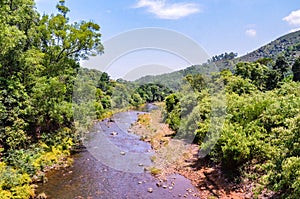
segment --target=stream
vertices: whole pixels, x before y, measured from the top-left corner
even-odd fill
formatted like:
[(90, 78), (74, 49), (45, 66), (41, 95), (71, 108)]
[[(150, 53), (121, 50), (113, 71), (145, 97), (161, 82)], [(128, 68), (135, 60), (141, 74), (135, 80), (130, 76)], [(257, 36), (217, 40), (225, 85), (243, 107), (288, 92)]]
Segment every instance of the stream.
[(51, 199), (102, 199), (124, 199), (128, 198), (133, 199), (187, 198), (198, 198), (192, 195), (198, 193), (197, 189), (193, 186), (189, 180), (180, 175), (175, 174), (167, 177), (166, 181), (160, 181), (154, 177), (148, 172), (145, 171), (145, 167), (151, 167), (151, 156), (155, 153), (151, 148), (149, 143), (141, 141), (139, 137), (127, 131), (131, 124), (137, 121), (138, 115), (144, 113), (140, 111), (129, 111), (115, 114), (111, 119), (106, 119), (95, 124), (93, 131), (89, 133), (84, 149), (80, 152), (72, 156), (74, 162), (71, 167), (66, 168), (59, 170), (53, 170), (46, 174), (48, 181), (44, 184), (38, 184), (37, 193), (45, 193)]

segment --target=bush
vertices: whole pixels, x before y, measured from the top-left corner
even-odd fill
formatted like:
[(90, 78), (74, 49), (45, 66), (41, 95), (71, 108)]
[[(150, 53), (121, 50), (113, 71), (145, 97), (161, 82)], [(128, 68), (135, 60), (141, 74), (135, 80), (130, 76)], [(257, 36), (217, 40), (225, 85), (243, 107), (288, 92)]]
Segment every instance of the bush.
[(0, 161), (0, 193), (1, 199), (29, 199), (29, 198), (34, 196), (34, 192), (32, 187), (30, 185), (31, 180), (28, 174), (21, 174), (9, 167), (4, 163)]

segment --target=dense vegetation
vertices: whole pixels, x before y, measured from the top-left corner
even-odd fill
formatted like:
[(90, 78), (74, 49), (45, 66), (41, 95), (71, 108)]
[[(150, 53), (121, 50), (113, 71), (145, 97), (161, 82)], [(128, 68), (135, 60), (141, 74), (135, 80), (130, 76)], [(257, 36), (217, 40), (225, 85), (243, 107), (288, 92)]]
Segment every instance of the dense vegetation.
[[(275, 191), (283, 198), (298, 198), (300, 191), (300, 176), (299, 172), (300, 166), (299, 152), (300, 138), (300, 117), (299, 113), (300, 107), (300, 89), (299, 76), (295, 77), (298, 73), (300, 57), (295, 61), (292, 67), (294, 72), (294, 81), (292, 81), (291, 68), (284, 57), (279, 56), (273, 63), (268, 60), (258, 60), (254, 62), (241, 62), (236, 65), (233, 73), (229, 70), (224, 70), (219, 73), (214, 73), (209, 77), (198, 74), (190, 75), (186, 83), (193, 89), (188, 91), (183, 90), (166, 97), (165, 116), (165, 121), (177, 132), (177, 136), (185, 138), (194, 137), (194, 141), (200, 145), (201, 150), (212, 149), (208, 155), (212, 161), (221, 165), (224, 170), (235, 178), (249, 178), (256, 183), (258, 195), (264, 186)], [(211, 133), (214, 126), (219, 130), (219, 134)], [(220, 100), (226, 101), (225, 105), (221, 106)], [(268, 67), (261, 63), (267, 63), (272, 66)], [(207, 135), (210, 139), (204, 140)], [(199, 83), (193, 85), (195, 81)], [(226, 92), (221, 92), (222, 88)], [(221, 122), (218, 127), (217, 122)]]
[(30, 198), (33, 194), (32, 188), (29, 184), (31, 180), (30, 177), (34, 177), (41, 171), (54, 164), (60, 163), (69, 152), (69, 148), (73, 145), (75, 136), (73, 125), (72, 92), (74, 79), (79, 66), (78, 62), (80, 58), (85, 58), (90, 55), (101, 53), (103, 49), (100, 40), (99, 26), (91, 22), (80, 22), (70, 23), (67, 15), (69, 10), (64, 4), (63, 0), (59, 1), (57, 14), (41, 16), (35, 9), (35, 4), (33, 0), (5, 0), (0, 2), (0, 107), (0, 194), (1, 198)]

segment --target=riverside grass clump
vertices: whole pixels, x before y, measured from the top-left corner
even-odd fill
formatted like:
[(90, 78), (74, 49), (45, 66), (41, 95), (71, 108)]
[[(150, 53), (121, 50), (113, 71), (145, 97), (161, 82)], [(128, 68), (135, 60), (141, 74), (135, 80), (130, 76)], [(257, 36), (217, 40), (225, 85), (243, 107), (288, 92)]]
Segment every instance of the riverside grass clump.
[(146, 114), (148, 113), (144, 114), (140, 114), (139, 113), (137, 122), (142, 125), (147, 126), (149, 126), (151, 121), (151, 117), (150, 114)]
[[(237, 181), (242, 181), (243, 178), (247, 178), (254, 182), (256, 187), (264, 187), (264, 189), (256, 189), (257, 198), (265, 188), (273, 191), (282, 198), (298, 198), (300, 194), (300, 98), (300, 83), (291, 81), (291, 77), (284, 75), (278, 75), (281, 77), (286, 76), (285, 80), (278, 77), (278, 82), (271, 82), (276, 80), (271, 76), (280, 72), (273, 69), (273, 70), (259, 64), (244, 63), (238, 65), (238, 70), (233, 73), (226, 70), (212, 76), (214, 85), (208, 85), (200, 90), (197, 90), (192, 94), (185, 95), (186, 100), (192, 97), (186, 97), (193, 94), (193, 101), (180, 101), (184, 91), (170, 95), (166, 100), (165, 120), (179, 135), (184, 132), (191, 133), (195, 135), (194, 141), (200, 145), (209, 131), (211, 120), (211, 101), (215, 98), (222, 97), (217, 95), (211, 96), (213, 89), (217, 87), (218, 82), (224, 82), (224, 95), (226, 98), (226, 106), (223, 114), (224, 118), (223, 124), (220, 130), (220, 135), (214, 147), (209, 154), (210, 159), (223, 167), (224, 172)], [(201, 147), (209, 146), (209, 142)]]

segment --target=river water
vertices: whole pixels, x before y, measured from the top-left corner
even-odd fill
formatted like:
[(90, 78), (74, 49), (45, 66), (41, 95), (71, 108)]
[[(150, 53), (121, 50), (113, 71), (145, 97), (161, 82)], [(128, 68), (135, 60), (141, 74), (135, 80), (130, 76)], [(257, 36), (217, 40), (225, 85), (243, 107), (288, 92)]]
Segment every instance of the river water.
[(82, 198), (97, 199), (124, 199), (128, 198), (133, 199), (144, 199), (193, 198), (198, 198), (192, 195), (198, 193), (189, 180), (180, 175), (176, 175), (168, 176), (166, 181), (160, 181), (144, 170), (151, 165), (151, 157), (154, 153), (149, 143), (144, 142), (140, 140), (139, 136), (129, 133), (128, 129), (132, 123), (136, 121), (139, 114), (144, 112), (132, 111), (115, 114), (112, 118), (101, 121), (96, 124), (92, 132), (89, 133), (87, 141), (85, 143), (86, 148), (77, 154), (73, 155), (74, 162), (72, 166), (58, 171), (52, 171), (47, 174), (48, 183), (38, 185), (37, 193), (45, 193), (49, 198), (56, 199), (78, 199)]

